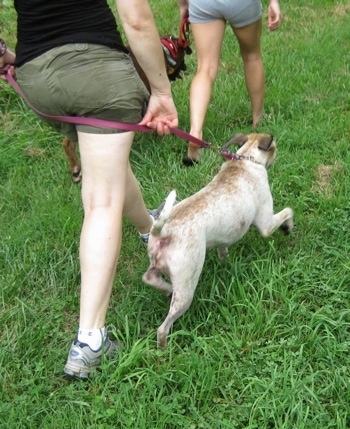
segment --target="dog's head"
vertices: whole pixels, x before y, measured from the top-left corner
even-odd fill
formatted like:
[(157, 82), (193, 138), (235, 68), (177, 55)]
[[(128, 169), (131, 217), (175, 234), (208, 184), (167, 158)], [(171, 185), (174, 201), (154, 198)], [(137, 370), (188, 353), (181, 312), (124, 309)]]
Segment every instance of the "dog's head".
[(277, 154), (276, 141), (272, 135), (255, 133), (249, 134), (245, 134), (237, 133), (232, 136), (229, 140), (223, 147), (228, 148), (232, 145), (238, 145), (237, 155), (241, 155), (253, 158), (255, 162), (264, 165), (267, 169), (273, 164)]
[(187, 42), (183, 47), (179, 40), (181, 40), (173, 36), (161, 36), (160, 40), (163, 48), (165, 63), (169, 80), (173, 81), (181, 77), (180, 72), (186, 70), (185, 58), (185, 54), (189, 54), (193, 53)]

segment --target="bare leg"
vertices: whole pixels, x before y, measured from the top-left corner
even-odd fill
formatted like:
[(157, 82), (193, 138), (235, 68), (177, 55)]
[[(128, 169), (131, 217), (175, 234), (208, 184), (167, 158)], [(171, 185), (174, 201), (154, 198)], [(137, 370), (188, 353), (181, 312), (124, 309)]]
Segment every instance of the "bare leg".
[[(196, 48), (197, 62), (197, 71), (191, 85), (190, 94), (190, 119), (191, 125), (190, 134), (202, 140), (202, 130), (212, 91), (212, 87), (217, 75), (221, 49), (225, 28), (225, 22), (221, 20), (217, 20), (209, 23), (192, 24), (191, 27)], [(188, 149), (188, 157), (194, 160), (199, 160), (201, 152), (197, 145), (190, 143)]]
[(262, 23), (261, 19), (253, 23), (241, 28), (234, 28), (233, 30), (237, 38), (240, 47), (240, 51), (243, 61), (246, 86), (248, 91), (251, 103), (253, 120), (253, 128), (257, 127), (263, 114), (263, 107), (265, 91), (265, 76), (261, 51), (261, 39)]
[(149, 215), (146, 208), (141, 192), (139, 184), (136, 179), (131, 169), (130, 163), (129, 162), (127, 174), (126, 193), (123, 212), (125, 216), (136, 228), (141, 234), (148, 233), (152, 227), (153, 221)]
[[(80, 316), (80, 329), (96, 329), (104, 327), (106, 314), (112, 289), (121, 243), (121, 233), (122, 217), (127, 191), (131, 190), (128, 180), (132, 181), (131, 189), (135, 188), (135, 181), (129, 166), (129, 155), (133, 137), (132, 132), (108, 135), (104, 134), (91, 134), (79, 132), (78, 135), (83, 177), (82, 190), (82, 197), (84, 209), (84, 220), (81, 234), (80, 247), (81, 281)], [(129, 207), (129, 216), (139, 225), (146, 225), (149, 220), (149, 216), (145, 208), (140, 209), (135, 215)], [(134, 190), (132, 196), (135, 200), (134, 207), (144, 207), (140, 192)]]

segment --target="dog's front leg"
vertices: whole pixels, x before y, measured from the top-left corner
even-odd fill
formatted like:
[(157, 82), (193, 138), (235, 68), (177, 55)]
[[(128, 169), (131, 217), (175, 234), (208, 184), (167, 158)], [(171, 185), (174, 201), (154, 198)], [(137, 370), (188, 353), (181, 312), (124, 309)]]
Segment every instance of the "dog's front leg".
[(293, 220), (293, 212), (291, 208), (287, 207), (278, 213), (274, 215), (268, 219), (266, 217), (258, 220), (254, 223), (263, 237), (267, 237), (271, 235), (276, 229), (280, 227), (284, 234), (289, 234), (293, 228), (294, 225)]

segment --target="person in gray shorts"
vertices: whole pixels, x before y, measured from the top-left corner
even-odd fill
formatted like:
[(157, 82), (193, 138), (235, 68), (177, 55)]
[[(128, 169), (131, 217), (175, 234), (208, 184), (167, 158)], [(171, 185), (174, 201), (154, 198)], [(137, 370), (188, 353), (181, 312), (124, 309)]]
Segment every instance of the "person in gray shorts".
[[(142, 124), (153, 128), (160, 134), (168, 134), (178, 123), (178, 117), (171, 93), (171, 88), (165, 67), (163, 52), (151, 9), (148, 0), (115, 0), (116, 8), (130, 47), (147, 77), (151, 90), (149, 94), (139, 77), (124, 45), (116, 23), (116, 19), (106, 0), (87, 1), (81, 0), (15, 0), (14, 4), (18, 15), (16, 54), (7, 49), (5, 42), (0, 38), (0, 68), (7, 64), (12, 66), (9, 71), (13, 76), (17, 71), (17, 81), (30, 103), (38, 110), (49, 115), (81, 116)], [(100, 365), (102, 355), (110, 357), (116, 354), (117, 344), (109, 338), (106, 326), (106, 317), (118, 262), (122, 237), (122, 219), (123, 215), (134, 225), (144, 242), (159, 211), (147, 211), (141, 192), (140, 187), (131, 169), (129, 156), (135, 132), (87, 126), (65, 124), (57, 122), (54, 127), (73, 140), (78, 141), (82, 167), (82, 196), (84, 217), (80, 239), (80, 251), (79, 258), (81, 270), (80, 317), (76, 336), (70, 346), (64, 372), (69, 377), (85, 379)]]
[[(217, 75), (222, 44), (225, 32), (226, 22), (230, 25), (237, 39), (243, 61), (246, 86), (249, 94), (252, 110), (252, 125), (256, 129), (263, 114), (263, 107), (265, 87), (265, 76), (261, 51), (262, 13), (261, 0), (178, 0), (181, 17), (189, 16), (197, 57), (197, 71), (191, 85), (190, 94), (190, 121), (191, 125), (190, 134), (202, 140), (204, 121), (211, 97), (212, 87)], [(281, 20), (281, 12), (278, 0), (270, 0), (268, 8), (268, 28), (272, 31), (279, 27)], [(201, 151), (196, 144), (189, 143), (187, 155), (183, 160), (184, 164), (188, 166), (192, 165), (200, 159)]]

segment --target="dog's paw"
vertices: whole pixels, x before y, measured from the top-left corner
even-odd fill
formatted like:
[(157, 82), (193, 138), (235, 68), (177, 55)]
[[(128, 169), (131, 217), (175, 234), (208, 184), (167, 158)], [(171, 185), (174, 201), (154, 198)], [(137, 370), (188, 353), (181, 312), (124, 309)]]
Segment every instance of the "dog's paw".
[(283, 223), (280, 227), (281, 231), (286, 235), (289, 235), (292, 230), (294, 225), (292, 220), (290, 219), (289, 219)]
[(74, 183), (78, 183), (81, 182), (82, 176), (81, 170), (80, 167), (74, 167), (71, 173), (72, 180)]

